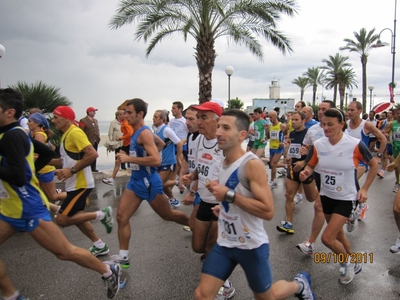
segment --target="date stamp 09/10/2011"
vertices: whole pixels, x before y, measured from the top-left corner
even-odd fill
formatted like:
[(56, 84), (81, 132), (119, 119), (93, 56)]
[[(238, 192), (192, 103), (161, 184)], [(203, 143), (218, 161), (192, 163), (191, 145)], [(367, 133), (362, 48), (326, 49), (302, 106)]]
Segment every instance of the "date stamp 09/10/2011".
[(313, 256), (314, 262), (315, 263), (330, 263), (330, 262), (343, 264), (349, 261), (351, 262), (349, 263), (373, 263), (373, 253), (359, 252), (355, 252), (346, 254), (342, 253), (337, 254), (337, 253), (315, 252)]

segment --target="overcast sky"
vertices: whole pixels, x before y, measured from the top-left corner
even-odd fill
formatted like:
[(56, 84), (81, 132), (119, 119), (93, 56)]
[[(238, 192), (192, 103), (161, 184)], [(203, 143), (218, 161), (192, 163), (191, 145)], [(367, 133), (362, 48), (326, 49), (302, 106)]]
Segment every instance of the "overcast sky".
[[(115, 108), (126, 99), (140, 97), (149, 103), (149, 112), (146, 118), (150, 120), (155, 109), (170, 109), (172, 101), (182, 101), (185, 106), (198, 102), (198, 73), (194, 56), (195, 41), (189, 38), (187, 44), (179, 34), (159, 44), (147, 59), (145, 55), (146, 43), (134, 40), (135, 27), (128, 26), (117, 30), (110, 30), (108, 25), (117, 7), (118, 0), (79, 0), (57, 1), (52, 0), (8, 1), (2, 0), (0, 4), (0, 42), (6, 49), (6, 53), (0, 60), (0, 79), (2, 88), (20, 81), (31, 83), (39, 81), (61, 88), (61, 93), (71, 100), (78, 119), (83, 117), (88, 106), (99, 108), (97, 118), (104, 121), (113, 119)], [(344, 44), (343, 39), (348, 38), (354, 39), (353, 32), (365, 27), (369, 30), (375, 28), (377, 35), (383, 29), (388, 27), (393, 30), (395, 0), (382, 0), (377, 3), (363, 0), (338, 0), (334, 1), (312, 0), (299, 0), (299, 13), (293, 18), (283, 18), (279, 28), (291, 39), (294, 52), (285, 56), (267, 42), (262, 40), (265, 57), (262, 63), (244, 47), (231, 45), (224, 37), (216, 41), (217, 57), (213, 74), (213, 97), (227, 99), (227, 77), (224, 71), (226, 66), (231, 65), (235, 70), (231, 78), (231, 98), (237, 97), (250, 106), (253, 98), (268, 98), (270, 81), (276, 78), (281, 85), (281, 98), (292, 98), (299, 99), (300, 91), (291, 81), (304, 73), (308, 68), (322, 65), (321, 60), (337, 53)], [(374, 85), (374, 102), (378, 103), (389, 99), (388, 84), (391, 80), (392, 55), (389, 47), (372, 49), (367, 66), (368, 85)], [(353, 92), (355, 97), (361, 98), (361, 64), (358, 54), (340, 50), (341, 55), (347, 55), (356, 73), (359, 86)], [(382, 33), (381, 40), (390, 43), (391, 34), (388, 29)], [(306, 88), (305, 101), (312, 101), (312, 88)], [(334, 91), (324, 90), (323, 94), (330, 100)], [(322, 89), (320, 85), (317, 93), (321, 99)], [(397, 66), (395, 79), (400, 76)], [(400, 99), (400, 84), (397, 93)]]

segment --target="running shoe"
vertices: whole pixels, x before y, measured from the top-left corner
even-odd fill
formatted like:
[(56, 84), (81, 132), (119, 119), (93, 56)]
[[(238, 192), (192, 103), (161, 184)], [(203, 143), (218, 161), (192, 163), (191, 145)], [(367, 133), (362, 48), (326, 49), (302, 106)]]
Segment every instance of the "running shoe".
[(269, 184), (271, 189), (273, 189), (277, 187), (277, 183), (273, 182), (275, 181), (270, 181)]
[(110, 250), (109, 249), (107, 245), (106, 245), (102, 248), (97, 248), (94, 244), (89, 250), (93, 255), (97, 257), (98, 256), (100, 256), (108, 254)]
[(360, 273), (362, 270), (362, 265), (359, 263), (355, 263), (354, 266), (354, 272), (356, 275)]
[(350, 264), (344, 263), (343, 265), (342, 263), (339, 272), (340, 272), (339, 281), (340, 283), (346, 285), (350, 283), (351, 283), (354, 278), (355, 272), (355, 268), (354, 264)]
[(235, 294), (235, 289), (230, 281), (228, 279), (229, 286), (225, 286), (225, 282), (224, 284), (219, 290), (214, 300), (224, 300), (233, 298)]
[(288, 224), (290, 223), (286, 221), (285, 223), (281, 222), (281, 225), (279, 225), (276, 227), (279, 232), (284, 232), (288, 234), (294, 234), (294, 231), (293, 224)]
[(172, 208), (176, 208), (180, 206), (180, 201), (175, 198), (171, 198), (170, 200), (169, 198), (170, 204), (170, 205)]
[(129, 257), (123, 256), (125, 257), (123, 257), (118, 254), (116, 255), (112, 255), (111, 258), (113, 262), (120, 264), (123, 269), (128, 269), (130, 266), (130, 262)]
[(396, 182), (392, 191), (395, 193), (397, 193), (399, 186), (400, 185)]
[(350, 232), (354, 231), (355, 227), (355, 222), (357, 218), (357, 211), (355, 211), (351, 213), (349, 218), (346, 222), (346, 228), (348, 232)]
[(357, 211), (358, 216), (358, 220), (361, 221), (365, 218), (366, 211), (370, 208), (369, 207), (367, 204), (363, 203), (359, 204)]
[(25, 296), (21, 295), (17, 295), (19, 296), (15, 299), (18, 300), (29, 300), (29, 298)]
[(282, 170), (278, 170), (277, 172), (279, 175), (279, 177), (286, 177), (287, 176), (287, 172), (286, 169), (280, 169)]
[(313, 243), (309, 240), (307, 240), (295, 246), (305, 254), (312, 256), (316, 248), (315, 243)]
[(390, 252), (394, 254), (400, 254), (400, 238), (398, 238), (395, 243), (395, 244), (390, 247)]
[(122, 271), (121, 266), (117, 263), (107, 262), (103, 262), (109, 265), (111, 270), (112, 274), (109, 278), (103, 278), (104, 283), (107, 288), (107, 296), (109, 299), (113, 299), (118, 294), (120, 287), (120, 281), (122, 273)]
[(183, 230), (189, 232), (191, 232), (192, 231), (190, 227), (188, 226), (183, 226)]
[(380, 170), (377, 174), (377, 176), (381, 177), (379, 178), (384, 178), (385, 174), (384, 170)]
[(102, 182), (109, 185), (114, 186), (114, 179), (110, 177), (111, 178), (104, 178), (103, 177)]
[(294, 198), (294, 204), (297, 205), (302, 203), (303, 201), (303, 195), (298, 193), (297, 192)]
[(109, 206), (101, 210), (105, 213), (105, 214), (104, 218), (100, 220), (101, 222), (105, 227), (108, 234), (112, 232), (113, 225), (113, 221), (112, 210), (111, 206)]
[(311, 279), (308, 273), (304, 272), (301, 272), (296, 275), (294, 279), (299, 285), (303, 287), (303, 288), (300, 293), (294, 295), (299, 299), (308, 300), (312, 300), (316, 299), (314, 294), (311, 288)]

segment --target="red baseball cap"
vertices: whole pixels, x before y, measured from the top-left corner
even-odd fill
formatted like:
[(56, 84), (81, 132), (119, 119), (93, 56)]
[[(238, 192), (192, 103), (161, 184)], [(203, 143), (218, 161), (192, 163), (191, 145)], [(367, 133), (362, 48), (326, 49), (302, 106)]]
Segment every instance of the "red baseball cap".
[(206, 102), (205, 102), (200, 105), (196, 106), (192, 106), (192, 108), (197, 110), (204, 111), (210, 111), (216, 113), (220, 118), (224, 109), (217, 103), (208, 101)]
[(66, 119), (73, 121), (75, 120), (75, 114), (73, 110), (68, 106), (58, 106), (53, 112), (54, 115), (65, 118)]
[(93, 107), (88, 107), (86, 111), (87, 112), (93, 111), (97, 111), (99, 110)]

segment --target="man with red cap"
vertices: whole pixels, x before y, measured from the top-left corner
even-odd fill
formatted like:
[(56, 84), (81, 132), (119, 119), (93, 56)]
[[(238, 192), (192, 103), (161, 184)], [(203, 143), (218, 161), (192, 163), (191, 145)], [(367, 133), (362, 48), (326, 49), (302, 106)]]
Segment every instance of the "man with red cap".
[[(87, 136), (88, 139), (96, 151), (97, 153), (98, 146), (101, 138), (100, 137), (100, 132), (99, 128), (98, 121), (95, 117), (96, 111), (99, 110), (93, 107), (88, 107), (86, 111), (86, 117), (82, 118), (79, 123), (80, 126)], [(92, 162), (91, 167), (92, 172), (99, 172), (96, 168), (96, 164), (97, 158)]]
[[(198, 180), (198, 193), (201, 199), (192, 230), (193, 231), (192, 240), (192, 247), (194, 252), (204, 254), (201, 258), (205, 257), (217, 241), (218, 233), (218, 218), (213, 212), (213, 208), (219, 204), (213, 194), (207, 189), (206, 185), (213, 180), (218, 180), (219, 168), (223, 159), (223, 152), (219, 148), (216, 134), (218, 121), (224, 109), (217, 103), (213, 102), (205, 102), (200, 105), (191, 107), (197, 111), (197, 120), (198, 130), (200, 134), (196, 141), (198, 141), (197, 150), (195, 157), (195, 170), (191, 173), (183, 176), (183, 183), (188, 187), (193, 180)], [(235, 294), (235, 290), (229, 280), (226, 281), (219, 291), (216, 299), (229, 299)]]
[(109, 252), (109, 248), (96, 234), (90, 221), (95, 220), (101, 221), (106, 229), (107, 233), (111, 233), (113, 220), (112, 215), (112, 211), (110, 206), (100, 211), (92, 212), (85, 212), (86, 200), (94, 187), (94, 181), (92, 173), (89, 166), (98, 155), (96, 151), (80, 128), (75, 125), (75, 113), (69, 106), (58, 106), (53, 113), (54, 116), (52, 121), (57, 129), (63, 132), (60, 145), (60, 154), (61, 158), (53, 161), (56, 166), (61, 166), (62, 168), (56, 171), (57, 178), (65, 183), (65, 188), (67, 195), (62, 204), (57, 215), (56, 222), (59, 226), (68, 226), (75, 225), (93, 242), (93, 246), (89, 250), (95, 256), (104, 255)]

